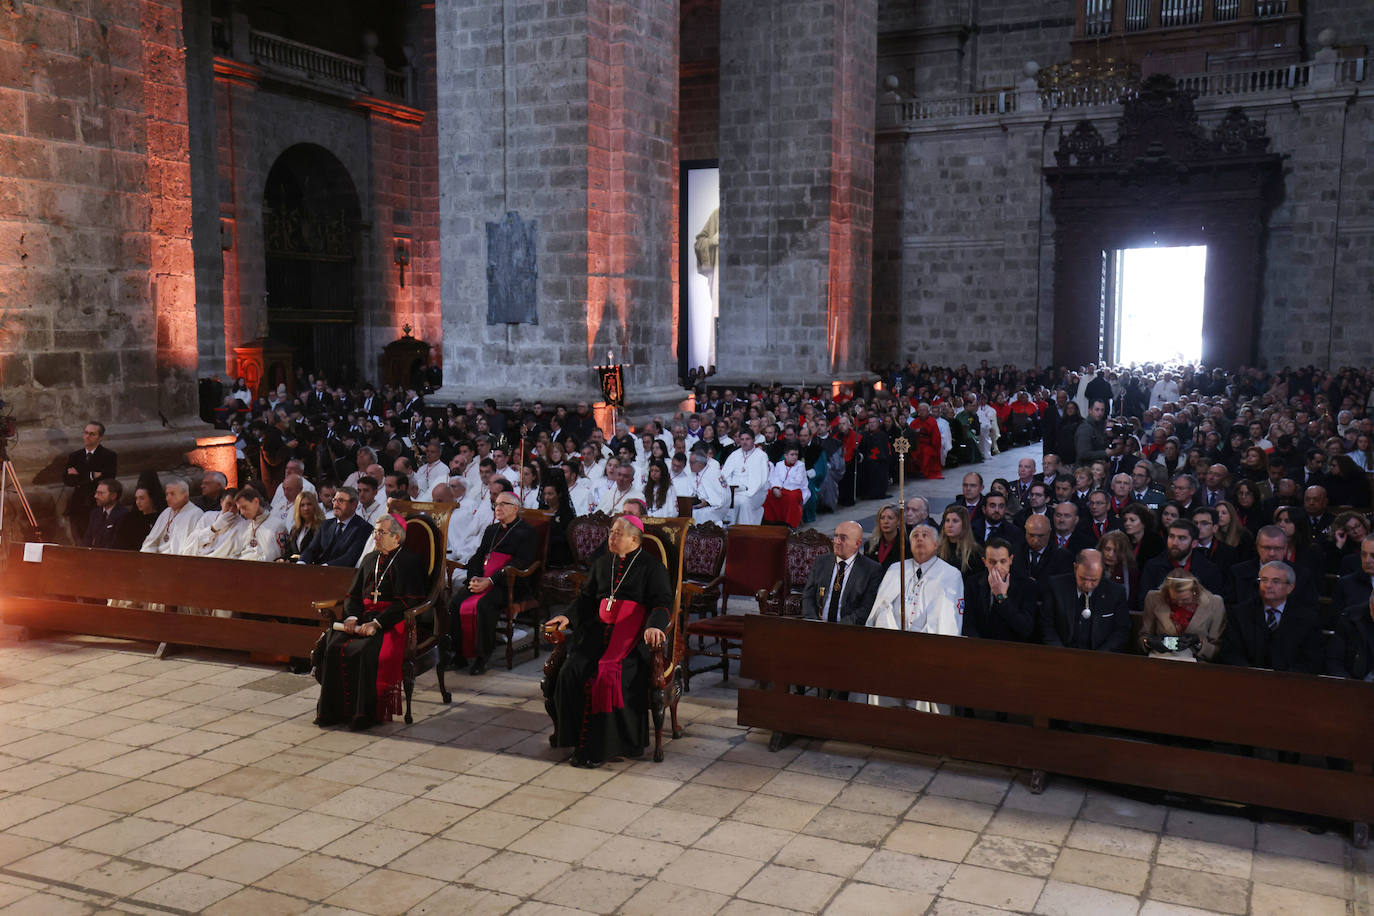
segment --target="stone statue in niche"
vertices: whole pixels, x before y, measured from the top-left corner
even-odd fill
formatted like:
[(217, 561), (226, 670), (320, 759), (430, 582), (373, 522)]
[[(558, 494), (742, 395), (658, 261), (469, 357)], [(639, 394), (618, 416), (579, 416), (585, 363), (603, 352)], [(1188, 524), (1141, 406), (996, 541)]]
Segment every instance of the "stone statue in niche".
[(537, 221), (525, 222), (516, 211), (508, 211), (500, 222), (486, 222), (487, 246), (488, 324), (538, 323), (537, 306)]

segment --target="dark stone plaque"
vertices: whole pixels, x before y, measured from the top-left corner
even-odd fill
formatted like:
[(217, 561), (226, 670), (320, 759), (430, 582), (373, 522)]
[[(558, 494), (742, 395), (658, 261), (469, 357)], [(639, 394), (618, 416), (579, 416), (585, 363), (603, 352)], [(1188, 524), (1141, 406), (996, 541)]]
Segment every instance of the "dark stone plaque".
[(486, 222), (487, 244), (488, 324), (538, 323), (537, 308), (537, 221), (525, 222), (516, 211), (508, 211), (501, 222)]

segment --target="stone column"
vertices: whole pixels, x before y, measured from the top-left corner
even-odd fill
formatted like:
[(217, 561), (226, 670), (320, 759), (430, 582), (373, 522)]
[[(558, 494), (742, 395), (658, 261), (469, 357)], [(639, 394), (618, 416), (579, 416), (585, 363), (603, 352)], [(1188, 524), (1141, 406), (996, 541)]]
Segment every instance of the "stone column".
[[(437, 0), (436, 9), (445, 385), (434, 401), (540, 396), (545, 402), (596, 399), (598, 388), (592, 366), (604, 362), (608, 350), (627, 367), (627, 399), (631, 411), (682, 396), (676, 383), (674, 250), (677, 186), (678, 3), (674, 0), (599, 0), (545, 7), (507, 0)], [(497, 228), (510, 213), (526, 227), (534, 224), (535, 312), (489, 322), (488, 227)]]
[(868, 368), (872, 255), (876, 32), (876, 0), (721, 0), (721, 239), (722, 253), (719, 371), (723, 379), (816, 380), (858, 376)]

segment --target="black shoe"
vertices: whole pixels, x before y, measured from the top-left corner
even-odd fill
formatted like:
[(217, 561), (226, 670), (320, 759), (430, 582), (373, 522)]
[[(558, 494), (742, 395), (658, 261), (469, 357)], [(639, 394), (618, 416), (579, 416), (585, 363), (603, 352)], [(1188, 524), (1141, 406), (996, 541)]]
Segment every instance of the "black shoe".
[(288, 671), (293, 674), (306, 674), (310, 672), (312, 667), (309, 659), (299, 658), (292, 658), (288, 664)]
[(480, 675), (487, 670), (487, 660), (484, 658), (478, 658), (473, 660), (467, 672), (472, 676)]
[(579, 752), (573, 754), (569, 761), (573, 767), (585, 769), (594, 769), (599, 768), (603, 765), (603, 761), (594, 760), (584, 756)]

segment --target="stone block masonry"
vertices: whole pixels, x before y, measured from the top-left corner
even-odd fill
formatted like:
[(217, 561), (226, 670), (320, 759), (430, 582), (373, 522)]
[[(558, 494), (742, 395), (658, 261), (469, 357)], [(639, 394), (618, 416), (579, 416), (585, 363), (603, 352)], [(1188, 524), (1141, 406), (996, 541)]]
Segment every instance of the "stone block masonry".
[(98, 6), (39, 1), (10, 6), (0, 17), (0, 248), (7, 252), (0, 269), (0, 391), (25, 425), (93, 416), (114, 425), (156, 422), (159, 414), (174, 419), (191, 414), (195, 408), (197, 355), (196, 295), (191, 247), (191, 193), (181, 0), (113, 0)]

